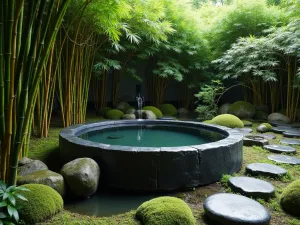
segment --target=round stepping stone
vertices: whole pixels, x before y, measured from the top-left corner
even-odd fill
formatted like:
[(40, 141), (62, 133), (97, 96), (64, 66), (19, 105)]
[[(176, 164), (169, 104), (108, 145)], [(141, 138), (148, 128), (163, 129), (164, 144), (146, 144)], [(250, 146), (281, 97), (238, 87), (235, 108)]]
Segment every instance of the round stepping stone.
[(243, 145), (246, 146), (262, 146), (270, 144), (268, 143), (270, 142), (266, 139), (265, 139), (262, 137), (255, 135), (248, 135), (243, 138)]
[(291, 124), (276, 122), (271, 122), (270, 124), (273, 126), (282, 127), (297, 128), (299, 128), (300, 127), (300, 123), (295, 123)]
[(175, 118), (173, 117), (163, 116), (158, 118), (160, 120), (175, 120)]
[(268, 140), (276, 139), (276, 135), (272, 134), (257, 134), (256, 136), (262, 137)]
[(283, 127), (279, 126), (281, 127), (274, 127), (270, 130), (273, 131), (275, 133), (281, 133), (290, 131), (294, 131), (296, 129), (289, 127)]
[(277, 153), (296, 153), (296, 149), (290, 146), (278, 145), (265, 145), (264, 148), (272, 152)]
[(281, 139), (280, 142), (285, 144), (296, 145), (300, 145), (300, 140), (286, 139)]
[(300, 160), (299, 158), (283, 155), (270, 155), (269, 157), (268, 155), (268, 159), (278, 163), (288, 164), (292, 165), (296, 165), (300, 164)]
[(269, 225), (271, 217), (270, 214), (266, 208), (256, 201), (251, 199), (244, 196), (234, 194), (224, 193), (219, 193), (211, 196), (207, 198), (204, 202), (204, 206), (205, 214), (209, 220), (219, 225), (255, 225)]
[(234, 128), (234, 130), (236, 130), (244, 135), (246, 135), (253, 132), (253, 129), (251, 128)]
[(265, 176), (272, 177), (276, 178), (284, 175), (288, 172), (287, 171), (281, 167), (275, 165), (264, 163), (253, 163), (246, 166), (246, 173), (247, 173), (254, 176), (258, 176), (260, 175)]
[(300, 131), (299, 130), (295, 130), (295, 131), (292, 130), (290, 131), (283, 132), (283, 136), (293, 138), (293, 137), (300, 138)]
[(235, 192), (239, 193), (248, 197), (258, 198), (267, 199), (274, 197), (275, 193), (275, 189), (273, 185), (268, 182), (258, 179), (250, 177), (231, 177), (228, 183), (231, 189)]

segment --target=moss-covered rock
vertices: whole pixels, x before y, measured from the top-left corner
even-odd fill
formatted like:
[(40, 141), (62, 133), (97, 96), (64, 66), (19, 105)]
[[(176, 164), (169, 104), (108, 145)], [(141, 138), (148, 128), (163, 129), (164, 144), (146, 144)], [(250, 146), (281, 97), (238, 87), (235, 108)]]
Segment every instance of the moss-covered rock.
[(33, 160), (25, 157), (19, 161), (18, 174), (18, 175), (23, 176), (30, 174), (34, 172), (44, 170), (48, 170), (48, 168), (46, 164), (39, 160)]
[(204, 122), (202, 123), (213, 124), (212, 121), (213, 120), (205, 120), (201, 122)]
[(136, 118), (135, 114), (124, 114), (122, 117), (122, 119), (127, 120), (132, 120), (136, 119)]
[(289, 185), (283, 190), (280, 200), (281, 205), (284, 210), (289, 213), (296, 216), (300, 216), (300, 180), (296, 180)]
[(228, 109), (229, 114), (232, 114), (236, 116), (241, 119), (249, 118), (253, 118), (255, 114), (255, 106), (248, 102), (244, 101), (237, 101), (230, 106), (229, 111)]
[(271, 122), (285, 123), (289, 123), (291, 122), (290, 118), (284, 115), (285, 114), (277, 113), (273, 113), (268, 116), (268, 121)]
[(163, 104), (159, 106), (160, 111), (161, 111), (164, 116), (173, 116), (177, 115), (177, 109), (171, 104)]
[(19, 185), (28, 184), (33, 184), (31, 183), (38, 184), (43, 184), (48, 186), (52, 188), (57, 191), (60, 195), (64, 196), (65, 192), (65, 185), (64, 181), (63, 176), (59, 174), (49, 170), (39, 170), (41, 171), (36, 171), (27, 175), (23, 176), (18, 176), (17, 184)]
[(187, 204), (182, 200), (178, 198), (172, 197), (159, 197), (146, 202), (139, 206), (136, 212), (136, 218), (141, 221), (141, 225), (195, 225), (196, 223), (195, 219), (191, 210)]
[(124, 113), (126, 113), (127, 110), (131, 108), (133, 108), (126, 102), (121, 102), (117, 105), (116, 109), (117, 109), (123, 112)]
[(55, 190), (48, 186), (41, 184), (27, 184), (20, 186), (31, 190), (29, 191), (17, 191), (21, 194), (29, 201), (17, 200), (17, 205), (20, 206), (19, 212), (20, 218), (28, 224), (35, 224), (39, 222), (43, 221), (59, 212), (63, 209), (63, 200), (61, 196)]
[(78, 158), (68, 163), (63, 166), (60, 173), (63, 175), (70, 190), (73, 194), (79, 197), (88, 197), (96, 192), (98, 187), (100, 175), (100, 169), (98, 165), (93, 159), (87, 158)]
[(213, 118), (211, 122), (214, 124), (224, 126), (231, 128), (243, 128), (244, 126), (243, 122), (237, 117), (233, 115), (229, 114), (223, 114), (218, 116), (217, 116)]
[(109, 119), (114, 120), (118, 120), (122, 118), (124, 114), (123, 112), (117, 109), (115, 109), (108, 111), (106, 114), (106, 118)]
[(163, 115), (161, 111), (157, 108), (153, 106), (146, 106), (141, 109), (143, 110), (147, 110), (151, 111), (155, 114), (157, 118), (162, 116)]
[(269, 132), (273, 127), (271, 124), (267, 123), (262, 123), (261, 125), (267, 126), (266, 127), (268, 130)]
[(105, 117), (107, 112), (113, 109), (109, 107), (104, 107), (96, 111), (97, 116), (100, 116)]
[(137, 109), (130, 107), (132, 108), (127, 109), (125, 113), (126, 114), (135, 114), (136, 110)]
[(155, 114), (153, 114), (155, 113), (149, 110), (142, 110), (142, 119), (148, 119), (153, 120), (157, 118)]

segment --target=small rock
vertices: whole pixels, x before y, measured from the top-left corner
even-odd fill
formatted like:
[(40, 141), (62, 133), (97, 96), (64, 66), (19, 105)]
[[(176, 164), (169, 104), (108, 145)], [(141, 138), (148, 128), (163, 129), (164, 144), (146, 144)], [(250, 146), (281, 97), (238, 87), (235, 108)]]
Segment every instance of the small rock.
[(127, 120), (132, 120), (136, 119), (136, 118), (135, 114), (124, 114), (122, 117), (122, 119)]
[(268, 129), (267, 128), (265, 125), (259, 125), (256, 130), (257, 130), (257, 132), (263, 133), (267, 132)]
[(232, 105), (228, 103), (226, 103), (222, 105), (218, 108), (218, 112), (219, 116), (221, 114), (228, 114), (230, 106)]
[(280, 113), (273, 113), (268, 116), (268, 121), (272, 122), (276, 122), (289, 123), (291, 122), (290, 118)]
[(98, 165), (93, 159), (87, 158), (78, 158), (64, 165), (62, 169), (61, 168), (61, 173), (65, 179), (68, 186), (73, 194), (79, 197), (86, 197), (90, 196), (96, 192), (98, 187), (100, 174), (100, 169)]
[(22, 159), (19, 161), (19, 165), (23, 165), (18, 167), (18, 174), (19, 176), (23, 176), (27, 175), (36, 171), (44, 170), (48, 170), (48, 168), (46, 164), (39, 160), (34, 160), (27, 158), (26, 159)]
[(23, 176), (18, 176), (18, 179), (17, 184), (20, 185), (33, 183), (38, 184), (43, 184), (49, 186), (55, 190), (62, 196), (64, 196), (65, 192), (65, 186), (63, 176), (59, 174), (49, 170), (39, 170), (41, 171), (36, 171), (27, 175)]
[(152, 111), (148, 110), (143, 110), (142, 113), (142, 118), (144, 119), (148, 119), (152, 120), (156, 119), (156, 116)]

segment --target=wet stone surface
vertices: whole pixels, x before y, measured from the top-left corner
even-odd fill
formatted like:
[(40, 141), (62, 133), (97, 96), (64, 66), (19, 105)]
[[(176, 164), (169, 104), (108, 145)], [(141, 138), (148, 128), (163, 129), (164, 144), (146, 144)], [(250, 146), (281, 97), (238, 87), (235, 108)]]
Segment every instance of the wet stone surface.
[(269, 158), (268, 159), (278, 163), (280, 163), (294, 165), (298, 165), (300, 164), (300, 160), (299, 158), (283, 155), (271, 155), (267, 157)]
[(243, 142), (244, 146), (262, 146), (270, 144), (268, 143), (270, 142), (266, 139), (265, 139), (262, 137), (255, 135), (248, 135), (244, 137)]
[(235, 128), (233, 129), (243, 134), (244, 135), (246, 135), (253, 132), (253, 129), (251, 128)]
[(282, 133), (286, 132), (295, 131), (295, 129), (290, 127), (284, 127), (281, 126), (277, 127), (273, 127), (272, 130), (274, 133)]
[(292, 154), (296, 153), (296, 149), (290, 146), (278, 145), (265, 145), (264, 148), (272, 152), (277, 153), (294, 153)]
[(293, 137), (300, 138), (300, 130), (289, 130), (291, 131), (287, 131), (283, 133), (283, 136), (293, 138)]
[(248, 177), (231, 177), (228, 182), (231, 189), (235, 192), (239, 193), (248, 197), (265, 199), (269, 199), (273, 197), (275, 193), (275, 189), (273, 185), (268, 182), (259, 179)]
[(254, 225), (269, 225), (271, 217), (267, 209), (256, 201), (251, 199), (244, 196), (234, 194), (222, 193), (218, 193), (220, 194), (215, 194), (207, 198), (204, 203), (205, 214), (209, 221), (211, 221), (219, 225), (247, 225), (251, 224)]
[(268, 140), (276, 139), (276, 135), (270, 134), (259, 134), (255, 136), (257, 136), (262, 137)]
[(264, 163), (253, 163), (246, 166), (246, 173), (247, 173), (254, 176), (263, 176), (274, 177), (274, 178), (282, 176), (286, 174), (287, 172), (286, 170), (281, 167), (275, 165)]
[(296, 145), (300, 145), (300, 140), (286, 139), (281, 139), (280, 142), (285, 144)]

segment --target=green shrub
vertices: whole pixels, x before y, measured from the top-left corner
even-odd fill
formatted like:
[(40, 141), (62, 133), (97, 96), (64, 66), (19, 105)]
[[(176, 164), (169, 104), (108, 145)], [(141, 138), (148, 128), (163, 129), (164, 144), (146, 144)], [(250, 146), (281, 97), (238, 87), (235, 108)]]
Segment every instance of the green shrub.
[(296, 216), (300, 216), (300, 180), (296, 180), (289, 185), (283, 190), (280, 200), (281, 205), (284, 210), (289, 213)]
[(146, 106), (141, 109), (146, 110), (148, 110), (153, 112), (156, 116), (158, 118), (162, 116), (162, 112), (157, 108), (153, 106)]
[(177, 115), (177, 109), (171, 104), (163, 104), (159, 106), (160, 111), (161, 111), (164, 116), (173, 116)]
[(229, 114), (222, 114), (218, 116), (217, 116), (212, 119), (212, 123), (218, 125), (225, 126), (231, 128), (243, 128), (244, 126), (243, 122), (237, 117), (233, 115)]
[(260, 124), (266, 126), (267, 130), (269, 131), (273, 128), (271, 124), (267, 123), (264, 123)]
[(196, 225), (195, 219), (191, 210), (187, 204), (182, 200), (178, 198), (172, 197), (158, 197), (146, 202), (139, 206), (136, 212), (136, 216), (138, 220), (140, 220), (142, 225), (182, 225)]
[(238, 101), (234, 103), (229, 107), (229, 114), (232, 114), (240, 118), (241, 119), (250, 118), (254, 117), (256, 111), (255, 106), (248, 102), (244, 101)]
[(27, 184), (19, 186), (30, 190), (29, 192), (25, 191), (17, 192), (21, 194), (29, 201), (17, 201), (21, 208), (19, 210), (20, 216), (22, 220), (29, 224), (34, 224), (42, 221), (54, 215), (59, 212), (63, 209), (63, 200), (59, 193), (50, 187), (45, 185), (39, 184)]
[(98, 110), (96, 111), (98, 112), (96, 112), (98, 116), (102, 116), (105, 117), (107, 112), (113, 109), (109, 107), (104, 107)]
[(106, 113), (106, 118), (113, 120), (118, 120), (122, 118), (124, 114), (123, 112), (117, 109), (113, 109), (109, 111)]

